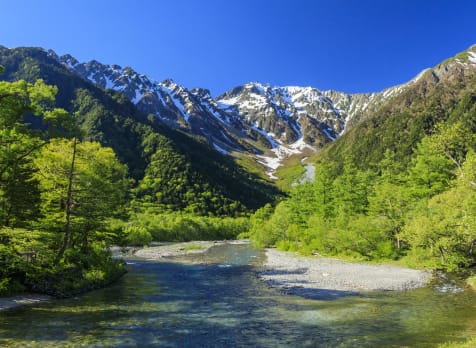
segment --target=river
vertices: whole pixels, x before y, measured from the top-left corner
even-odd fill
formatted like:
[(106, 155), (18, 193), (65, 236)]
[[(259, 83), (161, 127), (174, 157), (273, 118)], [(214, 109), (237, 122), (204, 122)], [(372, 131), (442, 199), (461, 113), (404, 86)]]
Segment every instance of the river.
[(284, 294), (268, 287), (255, 276), (255, 269), (264, 257), (262, 252), (247, 245), (224, 244), (212, 248), (205, 254), (188, 257), (188, 263), (168, 262), (150, 262), (128, 259), (128, 273), (117, 282), (107, 288), (91, 292), (74, 299), (58, 300), (0, 312), (0, 347), (249, 347), (432, 347), (442, 342), (461, 339), (470, 335), (476, 335), (476, 293), (446, 284), (405, 292), (368, 293), (329, 300), (313, 300)]

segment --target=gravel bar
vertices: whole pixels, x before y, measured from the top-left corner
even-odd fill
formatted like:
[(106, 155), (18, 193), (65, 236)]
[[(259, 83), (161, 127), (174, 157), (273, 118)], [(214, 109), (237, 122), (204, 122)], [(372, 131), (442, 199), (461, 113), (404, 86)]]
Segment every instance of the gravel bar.
[(300, 257), (295, 253), (279, 251), (274, 249), (267, 249), (263, 269), (258, 272), (258, 277), (266, 282), (269, 286), (281, 289), (288, 293), (310, 297), (328, 299), (344, 296), (355, 295), (367, 291), (399, 291), (415, 289), (427, 286), (432, 277), (431, 272), (406, 268), (397, 266), (380, 264), (378, 265), (347, 262), (333, 258), (315, 257)]
[(167, 258), (187, 255), (190, 254), (204, 253), (205, 252), (212, 247), (219, 244), (224, 244), (220, 241), (191, 241), (193, 242), (173, 243), (167, 243), (163, 245), (156, 246), (152, 246), (135, 251), (134, 256), (142, 258), (149, 260), (159, 260), (163, 258)]

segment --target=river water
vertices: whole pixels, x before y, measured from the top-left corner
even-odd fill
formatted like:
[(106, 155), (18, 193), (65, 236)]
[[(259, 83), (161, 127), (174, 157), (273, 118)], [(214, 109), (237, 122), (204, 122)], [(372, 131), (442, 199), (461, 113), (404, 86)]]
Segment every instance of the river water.
[(441, 342), (457, 340), (476, 334), (476, 293), (458, 288), (450, 283), (434, 285), (428, 288), (404, 292), (367, 293), (356, 296), (343, 296), (328, 300), (307, 299), (284, 294), (268, 287), (255, 276), (255, 269), (262, 261), (263, 253), (247, 245), (224, 244), (215, 247), (205, 254), (188, 257), (189, 263), (128, 261), (128, 273), (112, 286), (82, 295), (75, 299), (59, 300), (0, 312), (0, 347), (255, 347), (433, 347)]

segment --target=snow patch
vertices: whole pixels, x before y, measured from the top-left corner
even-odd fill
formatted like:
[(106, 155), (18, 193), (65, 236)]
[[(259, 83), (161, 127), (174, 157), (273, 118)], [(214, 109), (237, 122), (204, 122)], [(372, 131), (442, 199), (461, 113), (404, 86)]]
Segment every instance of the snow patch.
[[(325, 134), (327, 137), (333, 141), (337, 140), (336, 139), (336, 137), (332, 136), (327, 129), (321, 129)], [(345, 126), (344, 129), (345, 131)]]
[(263, 135), (268, 141), (271, 144), (272, 148), (275, 148), (279, 146), (279, 143), (274, 139), (275, 135), (275, 134), (266, 132), (262, 129), (254, 125), (252, 125), (251, 128), (257, 132)]
[(469, 52), (468, 54), (468, 58), (471, 63), (476, 64), (476, 53), (474, 52)]
[(293, 143), (287, 146), (280, 144), (276, 147), (271, 150), (272, 153), (274, 153), (275, 157), (260, 155), (256, 156), (257, 161), (265, 166), (269, 169), (266, 173), (270, 178), (274, 180), (279, 179), (274, 175), (276, 170), (276, 169), (280, 167), (285, 159), (292, 155), (301, 153), (305, 148), (309, 149), (314, 152), (317, 150), (306, 143), (302, 137)]
[(214, 143), (212, 144), (216, 151), (217, 151), (225, 155), (228, 155), (229, 154), (228, 151), (227, 151), (221, 147)]
[(135, 105), (136, 104), (144, 97), (144, 95), (140, 90), (136, 90), (135, 92), (135, 96), (132, 101)]

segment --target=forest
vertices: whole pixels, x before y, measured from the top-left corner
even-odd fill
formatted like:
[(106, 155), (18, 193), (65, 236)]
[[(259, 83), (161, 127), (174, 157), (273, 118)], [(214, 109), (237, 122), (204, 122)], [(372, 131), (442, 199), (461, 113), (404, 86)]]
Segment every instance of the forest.
[(242, 236), (251, 238), (258, 246), (275, 246), (283, 250), (299, 251), (304, 254), (333, 256), (374, 262), (397, 261), (410, 267), (440, 269), (448, 271), (469, 272), (476, 263), (476, 99), (473, 79), (465, 84), (459, 83), (459, 89), (435, 89), (433, 93), (422, 98), (414, 89), (393, 101), (393, 106), (411, 100), (413, 104), (398, 112), (391, 105), (364, 121), (317, 156), (315, 181), (293, 188), (288, 199), (282, 201), (274, 208), (267, 204), (250, 217), (250, 231)]

